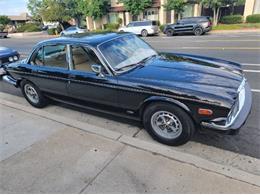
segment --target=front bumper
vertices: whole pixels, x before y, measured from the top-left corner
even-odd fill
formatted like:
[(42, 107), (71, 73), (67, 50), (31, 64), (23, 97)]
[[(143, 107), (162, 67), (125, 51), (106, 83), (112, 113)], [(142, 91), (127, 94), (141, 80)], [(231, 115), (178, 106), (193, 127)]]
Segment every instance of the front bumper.
[(223, 131), (228, 131), (237, 130), (241, 128), (243, 126), (247, 119), (250, 113), (252, 104), (252, 94), (251, 89), (247, 81), (245, 79), (244, 83), (239, 92), (239, 101), (238, 110), (235, 114), (231, 112), (230, 114), (234, 115), (232, 117), (228, 116), (227, 118), (218, 118), (208, 122), (203, 122), (200, 124), (204, 127)]

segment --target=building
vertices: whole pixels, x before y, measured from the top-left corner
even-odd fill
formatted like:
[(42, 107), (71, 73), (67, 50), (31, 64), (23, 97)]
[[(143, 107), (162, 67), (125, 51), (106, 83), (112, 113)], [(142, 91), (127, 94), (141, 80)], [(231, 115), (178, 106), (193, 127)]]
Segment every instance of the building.
[[(166, 11), (163, 6), (168, 0), (152, 0), (152, 4), (151, 7), (147, 8), (144, 12), (137, 16), (133, 16), (125, 10), (124, 5), (117, 0), (111, 0), (111, 4), (110, 6), (109, 13), (98, 20), (93, 21), (91, 17), (86, 17), (86, 24), (89, 30), (98, 29), (103, 28), (104, 24), (111, 23), (117, 23), (119, 17), (122, 19), (122, 26), (127, 25), (129, 22), (139, 20), (155, 20), (160, 22), (160, 24), (173, 23), (178, 19), (177, 14), (174, 13), (174, 11)], [(195, 0), (187, 0), (187, 4), (183, 13), (182, 12), (182, 17), (188, 17), (205, 15), (206, 16), (212, 16), (213, 14), (212, 10), (204, 8)], [(244, 5), (235, 7), (234, 14), (241, 14), (246, 18), (248, 15), (260, 13), (260, 0), (246, 0)], [(221, 8), (221, 16), (230, 15), (231, 9), (229, 6)]]
[(246, 19), (246, 16), (253, 14), (260, 14), (260, 0), (246, 0), (245, 4), (244, 13), (245, 14), (243, 14)]
[(27, 14), (29, 13), (22, 13), (19, 15), (9, 15), (8, 17), (11, 21), (11, 25), (15, 26), (16, 27), (27, 22), (32, 20), (32, 18)]
[[(176, 21), (177, 19), (177, 15), (173, 12), (175, 11), (165, 11), (165, 9), (163, 6), (166, 2), (168, 0), (153, 0), (152, 3), (151, 7), (147, 8), (144, 12), (137, 16), (133, 16), (128, 12), (125, 10), (124, 5), (117, 0), (111, 0), (111, 4), (110, 6), (109, 13), (105, 16), (104, 16), (99, 20), (93, 21), (91, 17), (86, 17), (86, 23), (89, 30), (95, 29), (102, 28), (103, 25), (109, 23), (116, 23), (119, 17), (123, 21), (122, 25), (127, 25), (129, 22), (139, 20), (156, 20), (160, 22), (160, 24), (172, 23)], [(183, 17), (199, 16), (201, 12), (201, 6), (193, 0), (188, 0), (188, 5), (187, 5), (183, 14)]]

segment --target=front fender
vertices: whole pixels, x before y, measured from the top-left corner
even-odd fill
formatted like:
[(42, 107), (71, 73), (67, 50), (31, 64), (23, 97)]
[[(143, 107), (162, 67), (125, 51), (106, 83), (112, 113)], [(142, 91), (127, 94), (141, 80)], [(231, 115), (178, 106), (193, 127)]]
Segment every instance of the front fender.
[(139, 109), (140, 107), (139, 112), (140, 116), (142, 117), (144, 111), (147, 105), (151, 103), (159, 102), (163, 102), (172, 103), (178, 106), (183, 109), (191, 116), (192, 116), (192, 112), (191, 111), (188, 107), (188, 106), (181, 102), (172, 98), (157, 96), (152, 96), (146, 99), (140, 104)]

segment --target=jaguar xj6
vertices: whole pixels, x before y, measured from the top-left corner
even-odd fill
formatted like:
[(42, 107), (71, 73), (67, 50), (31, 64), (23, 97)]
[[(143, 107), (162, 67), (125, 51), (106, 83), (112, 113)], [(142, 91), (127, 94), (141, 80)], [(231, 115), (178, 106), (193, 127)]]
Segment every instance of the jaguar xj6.
[(129, 33), (105, 33), (99, 34), (77, 35), (52, 39), (41, 42), (35, 46), (27, 59), (9, 64), (4, 67), (2, 79), (15, 86), (20, 88), (27, 101), (34, 107), (41, 108), (47, 105), (49, 99), (52, 99), (77, 106), (113, 114), (117, 116), (130, 118), (142, 121), (145, 128), (153, 138), (164, 144), (173, 145), (180, 145), (186, 143), (198, 129), (212, 129), (232, 134), (236, 132), (245, 122), (250, 112), (252, 100), (250, 87), (244, 75), (240, 64), (224, 60), (194, 55), (171, 53), (161, 53), (156, 51), (139, 37)]

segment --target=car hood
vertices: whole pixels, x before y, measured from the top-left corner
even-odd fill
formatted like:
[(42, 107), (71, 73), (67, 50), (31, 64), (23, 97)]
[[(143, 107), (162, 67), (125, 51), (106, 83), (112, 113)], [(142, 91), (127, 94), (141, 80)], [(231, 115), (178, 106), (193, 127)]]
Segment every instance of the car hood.
[(0, 47), (0, 58), (3, 57), (4, 57), (15, 54), (16, 53), (18, 52), (14, 50), (13, 49), (4, 47)]
[(237, 96), (237, 91), (243, 79), (243, 74), (240, 65), (236, 63), (218, 59), (184, 54), (162, 53), (157, 57), (153, 58), (144, 63), (145, 64), (125, 74), (126, 77), (130, 78), (136, 82), (142, 82), (144, 88), (150, 87), (154, 89), (163, 90), (167, 93), (171, 93), (174, 95), (180, 95), (183, 97), (187, 97), (204, 101), (209, 101), (217, 105), (221, 105), (230, 108), (233, 104)]

